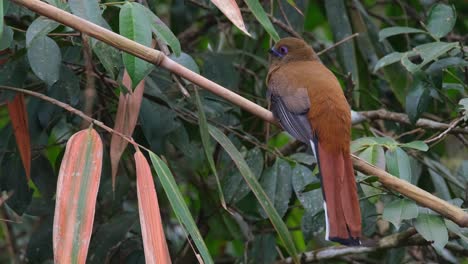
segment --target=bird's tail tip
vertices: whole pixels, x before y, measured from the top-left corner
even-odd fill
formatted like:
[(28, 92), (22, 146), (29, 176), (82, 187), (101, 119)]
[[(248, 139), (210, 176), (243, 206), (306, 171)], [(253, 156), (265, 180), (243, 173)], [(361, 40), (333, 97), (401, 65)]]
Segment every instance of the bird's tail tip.
[(339, 243), (346, 246), (360, 246), (361, 244), (361, 242), (359, 238), (358, 237), (356, 238), (349, 236), (351, 237), (346, 238), (334, 237), (329, 237), (329, 239), (330, 241)]

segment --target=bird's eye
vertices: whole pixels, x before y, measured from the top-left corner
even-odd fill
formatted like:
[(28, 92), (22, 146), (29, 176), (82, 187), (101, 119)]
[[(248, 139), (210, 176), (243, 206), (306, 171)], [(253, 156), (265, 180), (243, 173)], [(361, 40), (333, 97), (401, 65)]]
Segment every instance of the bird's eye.
[(285, 46), (281, 46), (280, 48), (279, 46), (279, 51), (282, 55), (283, 53), (283, 55), (288, 53), (288, 48)]

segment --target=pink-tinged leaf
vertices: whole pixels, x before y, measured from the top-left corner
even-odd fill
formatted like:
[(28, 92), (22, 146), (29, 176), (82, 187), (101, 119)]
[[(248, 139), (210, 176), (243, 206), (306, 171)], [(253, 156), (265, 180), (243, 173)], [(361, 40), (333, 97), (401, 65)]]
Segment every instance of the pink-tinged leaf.
[(103, 147), (101, 139), (97, 132), (91, 128), (76, 132), (68, 141), (61, 165), (57, 184), (56, 201), (53, 229), (53, 246), (55, 263), (85, 263), (92, 231), (96, 201), (99, 185), (102, 165)]
[(16, 94), (14, 99), (8, 102), (7, 103), (8, 110), (14, 133), (16, 141), (25, 170), (28, 182), (30, 179), (31, 157), (31, 149), (29, 132), (28, 121), (28, 117), (23, 94)]
[[(127, 94), (121, 93), (119, 98), (119, 102), (116, 116), (114, 130), (118, 131), (127, 136), (131, 136), (135, 128), (139, 113), (143, 95), (145, 83), (143, 79), (132, 92), (132, 82), (126, 70), (123, 75), (122, 84), (126, 87), (128, 92)], [(120, 159), (124, 151), (128, 144), (126, 140), (116, 134), (112, 134), (110, 149), (110, 156), (112, 172), (112, 184), (114, 190), (115, 188), (116, 177)]]
[(138, 150), (134, 155), (136, 164), (137, 184), (138, 203), (140, 220), (140, 224), (142, 229), (142, 233), (146, 263), (158, 263), (162, 264), (171, 263), (167, 245), (164, 233), (157, 196), (150, 167), (144, 155)]
[(249, 32), (248, 32), (246, 28), (239, 8), (235, 0), (211, 0), (212, 3), (221, 10), (221, 11), (234, 25), (247, 35), (251, 36)]

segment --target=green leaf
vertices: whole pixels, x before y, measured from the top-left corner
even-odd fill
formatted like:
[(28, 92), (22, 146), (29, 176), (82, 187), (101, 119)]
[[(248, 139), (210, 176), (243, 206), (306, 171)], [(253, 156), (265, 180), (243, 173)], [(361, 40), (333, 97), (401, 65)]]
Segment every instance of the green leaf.
[(4, 11), (3, 0), (0, 0), (0, 36), (4, 35), (3, 34), (4, 26)]
[(180, 43), (177, 38), (173, 33), (164, 23), (164, 22), (149, 9), (143, 6), (142, 7), (145, 11), (145, 13), (149, 23), (150, 23), (152, 32), (160, 39), (170, 46), (173, 52), (177, 57), (180, 56), (181, 52), (181, 47)]
[(274, 206), (248, 166), (241, 154), (227, 137), (223, 133), (213, 126), (209, 126), (209, 131), (211, 135), (225, 150), (229, 154), (259, 202), (269, 217), (271, 222), (278, 233), (279, 237), (287, 251), (293, 259), (295, 263), (299, 263), (297, 256), (297, 252), (294, 243), (287, 227), (274, 207)]
[(325, 219), (325, 214), (324, 210), (320, 210), (319, 212), (315, 213), (311, 211), (306, 210), (303, 215), (301, 221), (301, 228), (304, 238), (305, 241), (309, 241), (319, 234), (319, 232), (323, 232), (324, 231), (326, 226)]
[(275, 237), (271, 234), (261, 234), (254, 237), (251, 248), (249, 251), (249, 263), (265, 264), (274, 263), (278, 253), (276, 249)]
[(14, 34), (13, 30), (9, 27), (8, 26), (4, 26), (2, 33), (0, 33), (0, 51), (10, 47), (11, 44), (13, 40), (13, 36)]
[[(224, 177), (222, 184), (226, 201), (232, 204), (236, 203), (246, 196), (251, 190), (242, 176), (238, 169), (233, 167), (234, 168), (230, 168)], [(254, 148), (248, 151), (247, 151), (244, 157), (246, 161), (248, 166), (256, 178), (259, 179), (261, 175), (263, 167), (264, 162), (262, 153), (259, 148)]]
[(70, 11), (68, 2), (67, 2), (60, 0), (45, 0), (45, 2), (49, 3), (49, 4), (59, 8), (63, 10)]
[(428, 86), (430, 85), (426, 80), (424, 74), (418, 74), (414, 76), (414, 77), (412, 86), (406, 98), (406, 112), (410, 121), (414, 124), (418, 120), (420, 116), (427, 108), (429, 104), (430, 100), (430, 90)]
[(390, 27), (382, 29), (379, 33), (379, 41), (381, 41), (391, 36), (402, 34), (415, 33), (425, 33), (425, 31), (418, 29), (410, 27), (404, 27), (397, 26), (393, 27)]
[(79, 0), (69, 0), (68, 2), (72, 13), (91, 22), (107, 29), (110, 29), (110, 27), (106, 21), (103, 18), (101, 14), (101, 9), (100, 9), (98, 0), (89, 0), (85, 1)]
[[(151, 29), (147, 21), (144, 8), (140, 4), (127, 2), (121, 8), (119, 19), (119, 24), (120, 34), (130, 39), (148, 47), (150, 47), (152, 38)], [(132, 80), (132, 86), (135, 87), (139, 84), (154, 67), (153, 65), (145, 61), (127, 53), (123, 53), (122, 56), (125, 67)]]
[(299, 163), (305, 164), (307, 165), (311, 165), (316, 163), (316, 160), (314, 156), (313, 155), (302, 152), (298, 152), (289, 156), (288, 158), (293, 160)]
[(444, 55), (452, 49), (457, 48), (459, 48), (459, 43), (455, 42), (433, 42), (431, 43), (423, 44), (415, 47), (414, 50), (420, 54), (423, 60), (423, 64), (425, 65), (425, 63), (429, 62), (436, 59), (441, 56)]
[[(430, 43), (424, 44), (414, 47), (413, 51), (405, 53), (402, 58), (401, 62), (406, 69), (412, 73), (419, 71), (423, 67), (432, 61), (437, 59), (441, 56), (446, 54), (448, 52), (453, 49), (459, 49), (459, 44), (455, 42), (451, 43), (443, 42), (434, 42)], [(411, 62), (409, 58), (418, 54), (422, 58), (422, 62), (418, 64)]]
[(141, 105), (139, 119), (142, 126), (143, 133), (146, 139), (150, 143), (151, 149), (157, 152), (163, 152), (166, 140), (169, 134), (181, 125), (176, 118), (176, 114), (170, 109), (166, 107), (153, 102), (143, 97)]
[(113, 217), (109, 220), (106, 220), (105, 224), (101, 225), (93, 235), (90, 244), (90, 248), (86, 263), (95, 264), (106, 263), (106, 258), (110, 251), (125, 239), (127, 234), (138, 220), (138, 216), (133, 213), (123, 213)]
[[(376, 166), (380, 168), (385, 168), (385, 159), (384, 152), (382, 146), (374, 145), (367, 148), (361, 153), (360, 152), (359, 157)], [(377, 183), (369, 184), (371, 185), (362, 183), (360, 184), (363, 191), (366, 196), (371, 203), (376, 203), (379, 199), (381, 191), (378, 189), (373, 187), (374, 184), (381, 185)], [(362, 173), (358, 172), (358, 176), (364, 176)]]
[(26, 44), (28, 48), (31, 44), (31, 42), (37, 38), (45, 37), (46, 35), (57, 28), (60, 24), (56, 22), (55, 21), (42, 16), (40, 16), (31, 23), (26, 32)]
[(446, 226), (450, 231), (456, 234), (466, 243), (468, 243), (468, 228), (461, 228), (456, 224), (452, 221), (447, 219), (444, 219)]
[(380, 59), (379, 60), (375, 65), (373, 71), (374, 73), (380, 69), (381, 68), (386, 66), (397, 62), (400, 61), (405, 54), (406, 53), (395, 52), (391, 52), (393, 53), (388, 54)]
[(305, 211), (310, 213), (312, 216), (323, 210), (323, 202), (322, 191), (321, 189), (307, 190), (307, 187), (313, 184), (318, 184), (320, 187), (320, 183), (317, 177), (314, 177), (311, 170), (305, 166), (299, 164), (294, 167), (292, 174), (292, 185), (298, 199), (304, 207)]
[(464, 98), (459, 101), (459, 105), (461, 106), (460, 108), (463, 112), (463, 117), (465, 121), (468, 121), (468, 98)]
[(113, 80), (118, 74), (119, 69), (122, 63), (121, 58), (119, 51), (115, 48), (105, 43), (100, 41), (96, 41), (92, 48), (94, 53), (95, 53), (99, 60), (102, 64), (106, 71), (111, 77)]
[(436, 195), (441, 198), (445, 200), (447, 200), (451, 199), (451, 195), (447, 183), (442, 175), (437, 172), (439, 171), (432, 169), (428, 169), (429, 175), (431, 176), (432, 182), (436, 191)]
[(451, 67), (464, 67), (468, 66), (468, 61), (460, 57), (447, 57), (449, 58), (444, 58), (436, 61), (429, 66), (425, 71), (429, 74), (434, 74), (441, 71), (442, 70)]
[[(281, 217), (285, 214), (288, 208), (289, 201), (292, 193), (292, 188), (291, 177), (292, 171), (290, 166), (288, 162), (278, 157), (273, 165), (273, 166), (268, 168), (264, 171), (260, 182), (261, 186), (270, 199), (273, 203), (276, 210)], [(265, 212), (261, 206), (259, 206), (259, 211), (261, 215), (265, 218), (270, 217)]]
[(401, 147), (406, 148), (410, 148), (422, 151), (427, 151), (429, 148), (427, 144), (422, 141), (411, 141), (413, 142), (406, 143), (402, 145), (401, 146)]
[[(121, 65), (120, 54), (118, 50), (111, 46), (95, 39), (91, 39), (92, 49), (99, 59), (103, 66), (112, 78), (115, 78)], [(107, 29), (111, 29), (107, 21), (103, 18), (101, 13), (102, 11), (97, 0), (82, 1), (80, 0), (70, 0), (69, 3), (72, 13), (91, 22)]]
[(375, 138), (369, 137), (361, 137), (363, 138), (359, 138), (351, 142), (351, 152), (354, 153), (358, 151), (362, 150), (370, 146), (376, 145), (377, 143), (375, 140)]
[(194, 243), (203, 259), (204, 263), (210, 264), (214, 263), (202, 237), (181, 193), (170, 170), (167, 166), (157, 155), (150, 151), (149, 153), (151, 161), (171, 205), (179, 221), (185, 228), (190, 235)]
[(209, 134), (208, 129), (208, 125), (202, 103), (197, 88), (195, 88), (196, 101), (198, 112), (198, 116), (199, 116), (198, 120), (199, 128), (200, 133), (205, 154), (211, 169), (215, 177), (217, 187), (220, 201), (223, 208), (227, 210), (226, 203), (224, 197), (223, 192), (217, 171), (214, 160), (212, 155), (214, 150)]
[[(387, 40), (379, 41), (378, 38), (378, 32), (379, 30), (372, 17), (368, 14), (366, 9), (359, 0), (353, 0), (352, 2), (359, 12), (355, 12), (356, 16), (353, 16), (353, 22), (359, 23), (360, 31), (360, 38), (368, 38), (368, 43), (370, 43), (375, 50), (378, 57), (382, 57), (393, 52), (393, 49)], [(411, 78), (408, 72), (404, 70), (402, 66), (398, 64), (392, 64), (382, 69), (385, 78), (388, 82), (390, 88), (398, 100), (400, 104), (404, 105), (406, 94)], [(365, 45), (361, 50), (368, 49)]]
[(407, 199), (397, 199), (385, 205), (382, 217), (386, 220), (392, 223), (395, 227), (398, 230), (402, 221), (412, 219), (418, 217), (418, 207), (415, 202)]
[(260, 23), (269, 34), (275, 43), (276, 42), (280, 39), (280, 38), (273, 26), (265, 11), (258, 0), (245, 0), (245, 2), (253, 14)]
[(411, 170), (409, 158), (405, 151), (398, 147), (395, 150), (389, 149), (385, 154), (387, 168), (388, 172), (395, 176), (408, 182), (411, 182), (412, 175)]
[(397, 146), (398, 146), (398, 144), (393, 138), (389, 137), (375, 137), (374, 139), (378, 144), (386, 147), (387, 148), (393, 148)]
[(433, 36), (437, 39), (442, 38), (450, 32), (454, 26), (456, 21), (456, 12), (454, 7), (443, 4), (436, 4), (431, 10), (429, 14), (428, 21), (427, 29), (431, 34)]
[(174, 56), (174, 54), (171, 54), (169, 57), (176, 62), (180, 64), (194, 72), (198, 74), (200, 73), (200, 70), (196, 62), (195, 61), (189, 54), (183, 52), (178, 56)]
[[(335, 42), (339, 41), (353, 34), (350, 22), (347, 13), (347, 9), (344, 0), (328, 0), (324, 2), (329, 23), (330, 24)], [(336, 48), (338, 51), (338, 59), (344, 70), (344, 75), (351, 74), (354, 85), (353, 94), (353, 98), (357, 105), (359, 105), (359, 98), (360, 94), (359, 89), (359, 81), (357, 61), (354, 44), (354, 39), (341, 44)]]
[(414, 222), (414, 226), (424, 239), (428, 241), (433, 241), (432, 246), (437, 249), (442, 250), (448, 242), (448, 233), (447, 228), (443, 220), (440, 216), (436, 215), (428, 214), (419, 214), (417, 218), (416, 218)]
[(42, 36), (44, 37), (37, 38), (31, 43), (27, 51), (27, 55), (32, 69), (35, 74), (48, 85), (51, 86), (59, 79), (60, 66), (61, 62), (61, 53), (59, 48), (57, 44), (50, 38), (46, 36)]

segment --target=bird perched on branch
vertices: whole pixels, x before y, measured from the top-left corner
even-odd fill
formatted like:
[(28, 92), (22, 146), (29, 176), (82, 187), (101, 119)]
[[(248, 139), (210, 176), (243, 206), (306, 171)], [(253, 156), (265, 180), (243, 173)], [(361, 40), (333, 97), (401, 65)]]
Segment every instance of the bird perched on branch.
[(321, 63), (313, 49), (302, 40), (297, 38), (283, 38), (271, 49), (272, 59), (266, 81), (273, 114), (279, 121), (283, 128), (295, 138), (311, 146), (318, 163), (323, 193), (326, 225), (326, 239), (346, 245), (359, 245), (361, 233), (361, 215), (350, 151), (350, 137), (351, 123), (350, 108), (338, 81), (332, 72)]

